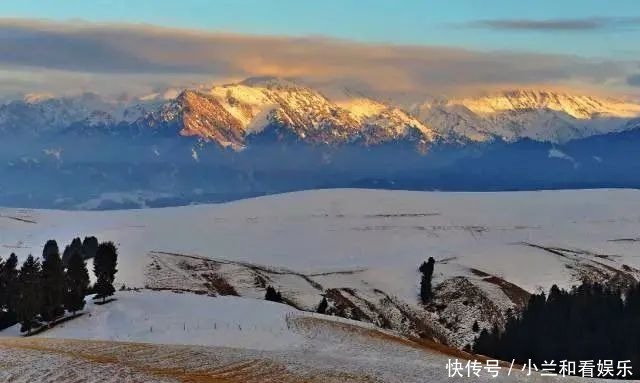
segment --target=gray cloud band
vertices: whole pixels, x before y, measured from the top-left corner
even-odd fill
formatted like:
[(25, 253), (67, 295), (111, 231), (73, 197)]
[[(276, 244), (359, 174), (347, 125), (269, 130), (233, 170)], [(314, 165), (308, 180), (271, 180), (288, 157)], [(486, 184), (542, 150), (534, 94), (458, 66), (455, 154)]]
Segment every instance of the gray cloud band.
[(554, 32), (569, 31), (586, 31), (630, 29), (636, 29), (640, 28), (640, 18), (586, 18), (582, 19), (550, 19), (544, 20), (522, 19), (510, 19), (480, 20), (465, 24), (472, 27), (497, 30)]
[(628, 85), (638, 87), (640, 87), (640, 74), (635, 74), (628, 77), (627, 76), (627, 81)]
[(359, 43), (315, 37), (298, 38), (240, 35), (160, 28), (155, 26), (48, 22), (8, 19), (0, 19), (0, 67), (7, 71), (51, 70), (63, 73), (67, 80), (79, 72), (85, 76), (108, 77), (118, 75), (141, 75), (138, 79), (128, 77), (127, 81), (153, 81), (156, 86), (176, 78), (239, 78), (251, 76), (279, 76), (302, 79), (311, 84), (337, 84), (383, 94), (434, 94), (467, 87), (488, 87), (517, 84), (580, 82), (593, 85), (616, 82), (624, 83), (635, 64), (631, 62), (611, 61), (596, 61), (568, 55), (533, 54), (506, 52), (479, 52), (455, 48), (420, 46), (400, 46)]

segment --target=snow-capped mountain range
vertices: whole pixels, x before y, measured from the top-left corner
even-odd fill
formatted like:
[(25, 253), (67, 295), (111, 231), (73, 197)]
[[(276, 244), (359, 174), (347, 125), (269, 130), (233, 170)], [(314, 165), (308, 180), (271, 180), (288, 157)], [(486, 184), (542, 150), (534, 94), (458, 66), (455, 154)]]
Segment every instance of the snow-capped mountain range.
[(612, 99), (544, 91), (524, 90), (511, 90), (474, 98), (456, 99), (420, 104), (413, 107), (412, 111), (421, 121), (432, 126), (440, 133), (446, 136), (454, 135), (476, 141), (483, 141), (498, 137), (512, 142), (526, 137), (534, 140), (559, 143), (579, 138), (629, 129), (634, 126), (627, 123), (640, 115), (640, 104)]
[(317, 90), (285, 80), (273, 78), (251, 78), (239, 83), (203, 88), (169, 92), (131, 99), (108, 101), (95, 94), (88, 93), (75, 97), (56, 98), (33, 95), (0, 106), (0, 131), (9, 132), (39, 133), (64, 129), (74, 125), (100, 126), (109, 127), (126, 124), (152, 128), (169, 124), (176, 125), (183, 136), (192, 136), (238, 150), (245, 148), (248, 136), (259, 134), (269, 126), (278, 126), (283, 134), (290, 134), (303, 141), (316, 144), (362, 143), (372, 145), (410, 137), (424, 147), (437, 140), (482, 142), (497, 139), (512, 141), (528, 138), (538, 141), (560, 143), (579, 138), (631, 129), (640, 115), (640, 104), (613, 99), (535, 90), (516, 90), (499, 92), (479, 97), (432, 101), (415, 104), (405, 109), (391, 103), (344, 92), (344, 96), (330, 99)]
[(277, 126), (282, 134), (289, 134), (297, 139), (314, 144), (335, 144), (359, 142), (371, 144), (395, 140), (414, 135), (420, 143), (424, 144), (434, 140), (434, 131), (402, 110), (367, 99), (358, 99), (346, 104), (340, 104), (332, 101), (313, 89), (287, 82), (270, 79), (261, 81), (254, 79), (237, 84), (218, 86), (205, 91), (184, 90), (178, 97), (144, 118), (144, 125), (155, 126), (165, 123), (176, 123), (180, 128), (180, 135), (193, 136), (236, 150), (244, 149), (249, 135), (258, 135), (270, 126)]
[(635, 175), (640, 168), (640, 158), (635, 155), (640, 137), (640, 104), (628, 101), (544, 91), (523, 90), (492, 93), (481, 97), (417, 102), (410, 106), (384, 102), (351, 91), (333, 92), (331, 98), (308, 86), (276, 78), (253, 78), (238, 83), (190, 89), (172, 89), (137, 98), (123, 97), (113, 100), (89, 93), (70, 98), (33, 95), (0, 106), (0, 205), (47, 207), (138, 207), (218, 201), (263, 194), (322, 187), (363, 187), (426, 190), (496, 190), (604, 187), (640, 187)]

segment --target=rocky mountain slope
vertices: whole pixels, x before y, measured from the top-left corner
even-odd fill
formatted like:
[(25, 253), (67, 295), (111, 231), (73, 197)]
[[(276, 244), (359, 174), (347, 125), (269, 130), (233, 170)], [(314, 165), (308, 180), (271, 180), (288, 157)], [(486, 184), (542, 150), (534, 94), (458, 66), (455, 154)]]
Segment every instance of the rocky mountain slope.
[(442, 134), (448, 134), (474, 141), (485, 141), (497, 136), (512, 142), (523, 138), (558, 143), (589, 136), (625, 130), (629, 119), (639, 118), (640, 114), (640, 104), (614, 99), (537, 90), (510, 90), (473, 98), (453, 99), (426, 103), (414, 106), (412, 110), (422, 121), (435, 127)]
[(74, 125), (99, 126), (110, 126), (122, 123), (132, 123), (144, 115), (157, 104), (157, 100), (108, 100), (95, 93), (85, 93), (77, 96), (56, 98), (52, 96), (42, 95), (28, 95), (22, 100), (15, 100), (0, 106), (0, 133), (11, 136), (16, 135), (22, 135), (35, 136), (59, 133)]
[(336, 104), (315, 90), (284, 81), (272, 79), (253, 79), (238, 84), (218, 86), (205, 91), (184, 90), (178, 97), (144, 119), (142, 123), (150, 126), (175, 123), (180, 129), (180, 135), (193, 136), (236, 150), (244, 148), (249, 135), (257, 135), (270, 128), (276, 129), (278, 135), (287, 135), (312, 144), (328, 144), (361, 143), (370, 145), (412, 137), (420, 144), (424, 145), (434, 140), (435, 136), (431, 129), (398, 108), (391, 107), (366, 99), (347, 104)]

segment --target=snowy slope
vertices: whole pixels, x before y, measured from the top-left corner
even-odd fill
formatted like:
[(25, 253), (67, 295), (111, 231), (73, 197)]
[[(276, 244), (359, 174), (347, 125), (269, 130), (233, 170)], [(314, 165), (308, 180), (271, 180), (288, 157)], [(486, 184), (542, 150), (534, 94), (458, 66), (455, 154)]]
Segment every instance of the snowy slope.
[[(0, 369), (0, 378), (8, 378), (6, 374), (13, 374), (14, 379), (28, 373), (17, 368), (22, 364), (13, 357), (18, 354), (29, 360), (48, 360), (48, 365), (59, 365), (59, 357), (84, 359), (84, 352), (93, 355), (92, 361), (107, 361), (114, 364), (112, 368), (118, 374), (123, 367), (147, 374), (170, 369), (198, 372), (201, 377), (219, 378), (227, 382), (345, 382), (368, 382), (372, 380), (387, 382), (417, 382), (418, 377), (431, 376), (440, 378), (447, 375), (441, 364), (445, 362), (445, 356), (439, 352), (353, 322), (299, 312), (285, 305), (231, 297), (212, 298), (198, 295), (143, 291), (139, 292), (117, 292), (117, 301), (101, 307), (89, 304), (83, 316), (25, 341), (2, 337), (12, 334), (13, 328), (0, 333), (0, 363), (6, 362), (10, 369)], [(70, 377), (51, 372), (40, 376), (56, 376), (56, 381), (65, 381)], [(44, 369), (47, 363), (33, 363), (33, 370)], [(99, 379), (106, 382), (111, 375), (100, 371)], [(66, 371), (69, 361), (65, 360), (57, 370)], [(154, 366), (154, 369), (139, 369), (139, 365)], [(109, 354), (126, 355), (126, 361)], [(44, 355), (32, 354), (36, 350), (45, 351)], [(102, 341), (124, 341), (128, 343), (110, 343)], [(95, 341), (86, 343), (68, 339)], [(83, 370), (88, 366), (79, 366), (76, 370)], [(314, 380), (321, 375), (323, 380)]]
[(488, 115), (501, 112), (517, 110), (546, 109), (563, 112), (576, 119), (587, 119), (595, 116), (627, 118), (637, 117), (640, 113), (640, 105), (634, 103), (608, 98), (603, 98), (594, 96), (576, 95), (558, 92), (520, 89), (505, 91), (496, 94), (473, 98), (466, 98), (450, 101), (451, 104), (463, 105), (481, 115)]
[(412, 113), (443, 135), (454, 138), (459, 137), (473, 141), (485, 141), (497, 137), (511, 141), (516, 141), (523, 138), (559, 143), (594, 135), (603, 134), (624, 130), (629, 119), (640, 117), (640, 105), (622, 100), (584, 95), (577, 95), (558, 92), (520, 89), (493, 93), (482, 96), (423, 103), (411, 108)]
[(62, 243), (68, 242), (75, 236), (93, 235), (118, 242), (125, 267), (119, 279), (129, 285), (142, 285), (147, 254), (151, 251), (162, 251), (282, 266), (303, 271), (326, 271), (349, 268), (370, 268), (392, 273), (387, 276), (413, 274), (416, 266), (428, 256), (443, 259), (455, 257), (457, 264), (494, 271), (529, 290), (559, 282), (569, 283), (566, 271), (552, 267), (555, 259), (541, 255), (539, 251), (519, 243), (526, 242), (542, 245), (589, 250), (595, 253), (616, 254), (615, 260), (638, 268), (640, 262), (635, 256), (634, 242), (615, 240), (637, 237), (640, 213), (640, 192), (629, 190), (599, 190), (483, 193), (453, 193), (386, 191), (343, 189), (291, 193), (220, 204), (158, 209), (98, 212), (0, 209), (0, 245), (8, 252), (13, 251), (22, 256), (32, 253), (39, 254), (46, 239), (55, 238)]
[[(303, 343), (304, 338), (288, 330), (287, 317), (293, 318), (297, 311), (288, 306), (269, 302), (233, 297), (221, 297), (214, 299), (201, 295), (146, 291), (122, 291), (117, 293), (117, 300), (106, 305), (95, 305), (90, 299), (84, 311), (91, 313), (63, 324), (41, 335), (48, 338), (102, 340), (168, 344), (197, 345), (272, 350), (294, 347)], [(19, 325), (0, 333), (0, 336), (19, 336)]]
[(268, 78), (264, 79), (249, 79), (240, 83), (213, 87), (207, 91), (185, 91), (175, 100), (169, 103), (157, 114), (150, 117), (152, 121), (178, 122), (182, 135), (199, 137), (237, 150), (245, 147), (247, 136), (260, 133), (269, 126), (276, 126), (298, 138), (310, 143), (338, 144), (350, 142), (378, 143), (401, 139), (410, 136), (415, 129), (422, 142), (431, 142), (434, 138), (433, 130), (400, 109), (383, 105), (372, 100), (362, 98), (346, 103), (335, 103), (314, 89), (279, 79)]
[[(404, 339), (347, 321), (303, 314), (289, 317), (286, 326), (281, 314), (270, 309), (263, 313), (256, 308), (251, 318), (241, 317), (242, 311), (233, 299), (220, 298), (192, 297), (182, 294), (136, 293), (119, 293), (120, 304), (102, 312), (92, 313), (38, 336), (23, 339), (0, 337), (0, 380), (22, 383), (59, 382), (175, 382), (278, 383), (367, 383), (371, 382), (404, 383), (466, 381), (470, 378), (449, 378), (446, 367), (449, 359), (462, 361), (468, 354)], [(144, 325), (151, 323), (173, 325), (165, 321), (170, 314), (169, 304), (177, 304), (179, 308), (190, 310), (207, 317), (180, 318), (188, 322), (186, 329), (170, 330), (167, 334), (160, 328), (144, 335), (142, 340), (150, 343), (112, 342), (107, 339), (123, 339), (138, 326), (142, 329), (140, 309), (149, 309)], [(497, 379), (482, 369), (479, 378), (473, 377), (473, 381), (525, 382), (554, 381), (580, 381), (574, 378), (543, 378), (534, 373), (530, 378), (516, 368), (508, 375), (505, 366)], [(198, 320), (214, 321), (229, 317), (255, 326), (236, 331), (224, 328), (202, 331), (192, 327)], [(172, 343), (183, 338), (189, 343), (196, 334), (201, 335), (202, 345), (177, 345)], [(279, 339), (274, 340), (269, 325), (275, 319), (280, 320)], [(166, 300), (166, 306), (159, 310), (161, 300)], [(197, 307), (202, 304), (213, 311), (207, 311)], [(110, 320), (114, 324), (106, 326), (103, 320)], [(131, 323), (121, 323), (122, 319), (131, 319)], [(114, 317), (108, 317), (108, 311), (114, 311)], [(272, 340), (279, 347), (273, 348)], [(168, 338), (171, 344), (164, 343)]]
[(84, 93), (76, 96), (54, 97), (50, 95), (32, 94), (26, 95), (23, 100), (15, 100), (0, 106), (0, 132), (4, 134), (26, 134), (31, 136), (62, 131), (74, 125), (83, 125), (87, 128), (100, 127), (110, 127), (119, 123), (131, 123), (137, 120), (166, 101), (160, 95), (156, 98), (142, 99), (133, 98), (129, 99), (106, 99), (95, 93)]
[[(313, 311), (324, 295), (330, 298), (332, 313), (369, 322), (411, 335), (423, 334), (460, 347), (474, 338), (469, 326), (477, 319), (484, 327), (504, 320), (504, 312), (526, 302), (526, 293), (557, 284), (566, 288), (584, 279), (623, 284), (640, 277), (638, 252), (640, 221), (640, 192), (628, 190), (596, 190), (502, 193), (449, 193), (355, 190), (322, 190), (279, 195), (216, 205), (126, 211), (84, 212), (0, 209), (0, 244), (7, 253), (14, 251), (22, 257), (30, 253), (39, 254), (46, 239), (55, 238), (63, 244), (75, 236), (96, 235), (102, 240), (113, 240), (120, 246), (120, 270), (116, 284), (167, 290), (184, 290), (213, 295), (236, 295), (262, 299), (266, 283), (275, 285), (296, 308)], [(436, 301), (447, 303), (424, 310), (418, 302), (418, 265), (432, 255), (437, 261), (435, 271)], [(475, 297), (470, 307), (468, 297)], [(434, 324), (423, 328), (424, 322)]]
[(31, 338), (13, 338), (16, 327), (0, 333), (0, 380), (16, 382), (133, 382), (222, 381), (230, 383), (300, 382), (319, 383), (364, 383), (373, 382), (403, 383), (464, 381), (471, 378), (475, 381), (521, 382), (558, 381), (575, 382), (577, 378), (543, 378), (535, 373), (530, 377), (516, 367), (508, 376), (507, 367), (503, 367), (498, 378), (492, 378), (488, 371), (481, 370), (479, 377), (449, 378), (446, 366), (450, 360), (464, 362), (466, 358), (474, 359), (478, 357), (429, 343), (407, 340), (356, 322), (301, 312), (284, 305), (232, 297), (209, 298), (201, 295), (132, 291), (116, 293), (117, 300), (104, 306), (88, 305), (84, 315)]

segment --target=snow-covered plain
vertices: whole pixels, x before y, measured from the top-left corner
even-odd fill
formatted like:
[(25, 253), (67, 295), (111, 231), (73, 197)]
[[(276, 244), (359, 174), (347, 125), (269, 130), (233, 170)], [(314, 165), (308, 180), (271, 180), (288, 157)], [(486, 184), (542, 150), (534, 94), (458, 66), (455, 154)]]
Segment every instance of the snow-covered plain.
[[(640, 192), (631, 190), (602, 190), (495, 193), (449, 193), (357, 190), (353, 189), (300, 192), (220, 204), (157, 209), (100, 212), (0, 209), (0, 251), (25, 257), (29, 253), (40, 255), (43, 243), (54, 237), (62, 247), (76, 236), (96, 235), (100, 240), (113, 240), (120, 248), (117, 286), (142, 287), (148, 284), (150, 262), (167, 261), (158, 273), (175, 272), (172, 285), (196, 283), (193, 266), (202, 265), (202, 258), (227, 262), (207, 266), (229, 279), (242, 296), (261, 298), (259, 289), (240, 283), (252, 265), (265, 265), (285, 290), (297, 291), (302, 306), (318, 303), (319, 291), (305, 277), (327, 288), (354, 288), (362, 298), (378, 289), (421, 310), (417, 304), (418, 276), (416, 267), (430, 255), (437, 259), (435, 281), (454, 281), (457, 275), (473, 278), (473, 269), (501, 277), (530, 291), (556, 283), (566, 287), (578, 282), (567, 260), (577, 258), (617, 268), (640, 268)], [(223, 376), (227, 364), (243, 363), (258, 360), (256, 367), (247, 368), (246, 374), (262, 371), (296, 372), (306, 379), (330, 372), (338, 377), (321, 381), (368, 381), (369, 376), (384, 382), (447, 381), (445, 366), (448, 357), (435, 350), (422, 349), (370, 334), (362, 335), (352, 329), (371, 330), (372, 326), (335, 318), (329, 321), (284, 305), (238, 297), (223, 297), (142, 290), (117, 292), (117, 300), (104, 306), (88, 305), (85, 315), (39, 335), (37, 342), (55, 343), (17, 344), (5, 336), (17, 335), (16, 327), (3, 332), (0, 342), (0, 364), (12, 365), (0, 378), (33, 379), (17, 361), (32, 361), (48, 377), (54, 376), (57, 366), (75, 365), (93, 372), (102, 369), (70, 357), (89, 346), (97, 353), (106, 348), (122, 354), (121, 345), (64, 343), (55, 339), (76, 339), (149, 343), (149, 354), (158, 362), (160, 353), (181, 353), (169, 368), (184, 369), (180, 361), (197, 355), (200, 360), (217, 360), (205, 368), (221, 368)], [(505, 302), (505, 292), (476, 273), (475, 279), (492, 302)], [(274, 378), (242, 378), (237, 381), (301, 381), (281, 375)], [(147, 370), (137, 371), (133, 362), (127, 360), (120, 374), (147, 374)], [(184, 269), (173, 269), (186, 255), (195, 257)], [(172, 381), (181, 379), (149, 379), (142, 377), (134, 381)], [(278, 266), (301, 274), (282, 273)], [(560, 249), (561, 256), (543, 249)], [(175, 345), (153, 349), (153, 344)], [(526, 381), (520, 374), (511, 380)], [(339, 328), (342, 323), (355, 327)]]
[[(416, 318), (414, 324), (428, 320), (435, 323), (445, 320), (441, 341), (461, 347), (474, 339), (470, 326), (476, 319), (484, 328), (504, 319), (503, 312), (526, 299), (519, 287), (528, 291), (547, 290), (554, 284), (564, 287), (575, 285), (586, 276), (640, 278), (640, 192), (632, 190), (602, 190), (472, 193), (418, 192), (340, 189), (298, 192), (244, 200), (216, 205), (200, 205), (172, 208), (112, 211), (105, 212), (0, 209), (0, 248), (7, 254), (13, 251), (23, 258), (30, 253), (38, 255), (47, 239), (57, 239), (63, 248), (75, 236), (95, 235), (101, 240), (112, 240), (119, 246), (120, 254), (116, 286), (180, 289), (210, 294), (206, 273), (213, 273), (230, 285), (242, 296), (262, 299), (264, 292), (255, 279), (264, 277), (248, 269), (246, 264), (286, 269), (284, 273), (268, 274), (266, 278), (302, 309), (314, 310), (328, 289), (340, 289), (338, 301), (355, 291), (362, 310), (367, 313), (373, 304), (386, 311), (388, 297), (402, 306), (384, 314), (371, 313), (369, 322), (382, 325), (389, 319), (391, 329), (416, 336), (423, 330), (403, 328), (407, 319)], [(447, 308), (432, 318), (419, 318), (427, 312), (418, 304), (419, 276), (416, 267), (429, 257), (436, 258), (434, 281)], [(467, 304), (468, 294), (480, 294), (496, 306), (490, 309), (477, 298), (473, 311)], [(196, 277), (194, 269), (203, 265), (201, 258), (223, 262), (207, 265)], [(450, 296), (462, 298), (453, 305)], [(502, 286), (502, 279), (516, 286)], [(408, 318), (402, 311), (414, 311)], [(227, 295), (218, 290), (211, 295)], [(197, 257), (192, 261), (183, 255)]]
[(11, 251), (23, 257), (31, 253), (38, 255), (47, 239), (57, 239), (62, 247), (76, 236), (95, 235), (101, 240), (113, 240), (120, 248), (118, 283), (142, 288), (149, 251), (162, 251), (284, 267), (303, 272), (367, 269), (367, 274), (387, 285), (388, 290), (399, 296), (415, 296), (414, 281), (417, 265), (430, 256), (445, 263), (436, 268), (436, 276), (456, 274), (461, 266), (479, 269), (504, 278), (530, 291), (549, 287), (554, 283), (567, 287), (576, 282), (557, 257), (522, 243), (557, 247), (610, 255), (608, 261), (640, 268), (640, 241), (640, 192), (632, 190), (606, 190), (468, 193), (381, 191), (348, 189), (308, 191), (264, 197), (216, 205), (205, 205), (170, 208), (98, 212), (0, 209), (0, 248), (7, 256)]

